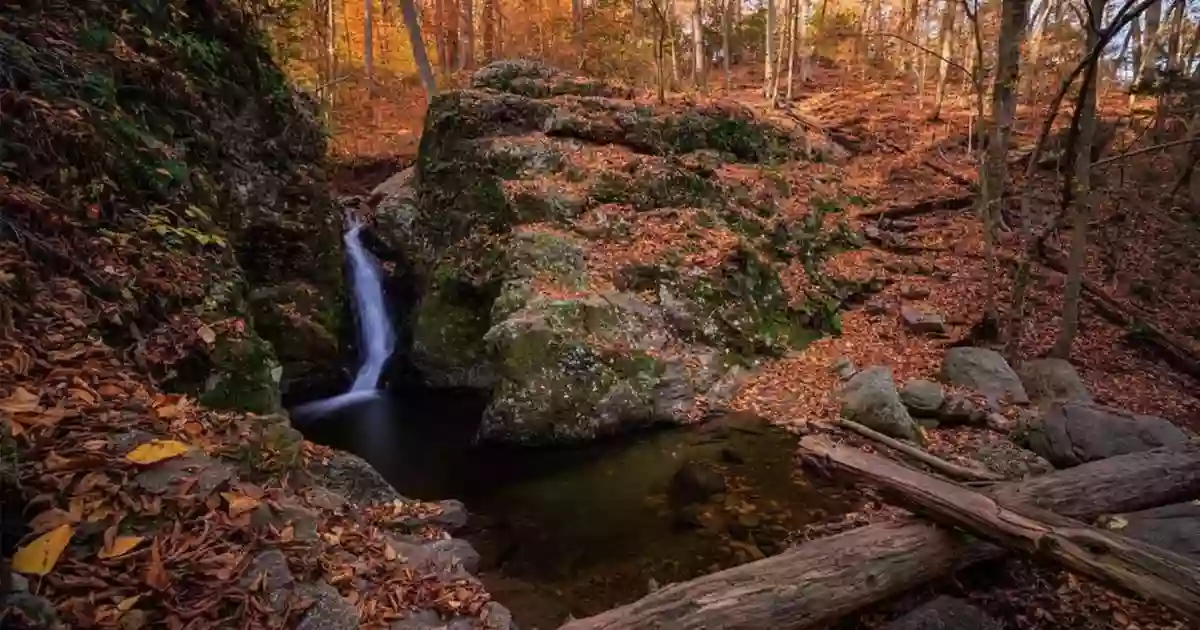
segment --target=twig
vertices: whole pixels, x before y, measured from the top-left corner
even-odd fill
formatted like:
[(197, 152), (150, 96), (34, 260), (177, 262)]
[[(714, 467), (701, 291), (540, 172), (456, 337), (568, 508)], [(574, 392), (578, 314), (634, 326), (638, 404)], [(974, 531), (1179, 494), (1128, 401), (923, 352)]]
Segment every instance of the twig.
[(965, 67), (939, 54), (924, 46), (897, 34), (886, 32), (872, 32), (863, 34), (864, 37), (889, 37), (900, 41), (916, 48), (931, 55), (970, 76), (972, 76), (972, 72)]
[(960, 466), (944, 460), (918, 448), (885, 435), (858, 423), (840, 417), (836, 422), (837, 425), (866, 437), (907, 455), (925, 464), (938, 471), (955, 478), (981, 482), (1003, 481), (1005, 477), (986, 471), (976, 470)]

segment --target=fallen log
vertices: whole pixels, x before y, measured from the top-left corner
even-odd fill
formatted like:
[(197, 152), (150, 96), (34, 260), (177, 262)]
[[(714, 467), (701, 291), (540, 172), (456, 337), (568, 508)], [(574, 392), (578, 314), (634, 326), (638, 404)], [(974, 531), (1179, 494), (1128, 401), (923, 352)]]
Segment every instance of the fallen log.
[(985, 469), (974, 469), (958, 465), (940, 458), (917, 447), (897, 440), (856, 422), (840, 418), (835, 423), (836, 425), (878, 442), (925, 464), (937, 471), (952, 477), (969, 481), (995, 482), (1004, 480), (1004, 477)]
[[(896, 595), (984, 559), (999, 557), (1004, 553), (1000, 547), (967, 537), (913, 517), (894, 522), (875, 524), (800, 545), (778, 555), (662, 588), (635, 602), (562, 626), (562, 630), (626, 630), (666, 627), (681, 630), (786, 628), (797, 629), (820, 627), (857, 610)], [(1022, 481), (998, 484), (989, 490), (990, 496), (1031, 504), (1086, 521), (1110, 512), (1130, 512), (1193, 499), (1200, 494), (1200, 445), (1193, 444), (1182, 450), (1159, 449), (1106, 459)]]
[(1189, 617), (1200, 619), (1200, 565), (1186, 557), (1141, 541), (1101, 530), (1051, 512), (1028, 506), (1009, 506), (994, 498), (855, 448), (836, 445), (825, 436), (808, 436), (801, 440), (800, 450), (806, 456), (819, 458), (825, 466), (882, 489), (886, 495), (936, 521), (962, 529), (1012, 549), (1054, 560), (1072, 570), (1163, 604)]
[(918, 215), (943, 210), (957, 210), (970, 207), (975, 201), (975, 194), (966, 194), (954, 197), (931, 199), (901, 206), (891, 206), (880, 209), (861, 212), (856, 215), (861, 218), (900, 218)]

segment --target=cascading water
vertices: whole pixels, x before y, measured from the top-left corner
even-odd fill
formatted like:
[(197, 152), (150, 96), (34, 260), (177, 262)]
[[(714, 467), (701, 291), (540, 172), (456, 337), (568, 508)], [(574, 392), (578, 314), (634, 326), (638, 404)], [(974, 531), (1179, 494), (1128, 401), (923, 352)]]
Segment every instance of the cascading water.
[(344, 236), (346, 251), (350, 262), (354, 303), (358, 318), (358, 332), (361, 361), (355, 380), (347, 392), (337, 396), (304, 404), (293, 410), (295, 416), (320, 416), (350, 404), (377, 397), (379, 393), (378, 384), (383, 368), (394, 349), (395, 337), (384, 299), (381, 274), (377, 263), (363, 245), (361, 239), (362, 223), (348, 216), (348, 229)]

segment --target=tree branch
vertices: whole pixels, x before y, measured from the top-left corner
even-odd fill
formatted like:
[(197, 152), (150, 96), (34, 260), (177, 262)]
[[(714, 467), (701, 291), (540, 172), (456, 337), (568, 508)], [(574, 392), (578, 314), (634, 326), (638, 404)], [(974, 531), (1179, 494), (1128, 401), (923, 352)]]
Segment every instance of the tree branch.
[(972, 77), (972, 72), (964, 66), (955, 62), (924, 46), (897, 34), (885, 32), (872, 32), (870, 33), (864, 33), (864, 37), (889, 37), (900, 41), (933, 56), (938, 59), (943, 61), (964, 73), (969, 77)]
[(1190, 143), (1200, 143), (1200, 138), (1189, 138), (1178, 140), (1126, 152), (1118, 155), (1093, 162), (1091, 168), (1096, 169), (1114, 162), (1127, 158)]

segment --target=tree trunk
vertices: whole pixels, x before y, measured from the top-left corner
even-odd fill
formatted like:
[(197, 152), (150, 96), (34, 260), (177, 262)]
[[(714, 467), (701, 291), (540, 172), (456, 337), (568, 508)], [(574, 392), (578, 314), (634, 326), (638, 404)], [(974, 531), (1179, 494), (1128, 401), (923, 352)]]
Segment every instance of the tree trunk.
[(797, 0), (788, 0), (788, 7), (786, 12), (788, 29), (788, 50), (786, 99), (789, 103), (793, 100), (794, 80), (794, 64), (797, 51), (797, 26), (798, 4)]
[(733, 3), (740, 0), (721, 0), (722, 8), (722, 57), (724, 81), (724, 86), (727, 91), (731, 89), (730, 53), (731, 27), (731, 15)]
[(800, 78), (801, 82), (806, 84), (812, 79), (812, 71), (811, 66), (813, 54), (813, 48), (809, 31), (809, 17), (811, 13), (811, 0), (800, 0), (800, 13), (798, 17), (800, 44)]
[(1146, 11), (1144, 17), (1144, 27), (1142, 33), (1142, 65), (1140, 75), (1140, 84), (1145, 85), (1152, 85), (1157, 79), (1157, 65), (1160, 58), (1160, 49), (1158, 42), (1162, 5), (1160, 0), (1151, 4)]
[[(1132, 86), (1138, 86), (1141, 80), (1141, 74), (1143, 62), (1143, 39), (1141, 27), (1141, 19), (1133, 21), (1130, 27), (1132, 53)], [(1131, 93), (1131, 105), (1134, 96)]]
[(584, 68), (585, 54), (584, 25), (584, 13), (583, 0), (572, 0), (572, 8), (574, 41), (577, 57), (577, 64), (580, 69)]
[(1166, 64), (1167, 70), (1173, 74), (1183, 72), (1182, 42), (1184, 27), (1184, 14), (1186, 10), (1186, 4), (1184, 0), (1175, 0), (1172, 6), (1170, 21), (1170, 25), (1167, 36)]
[(706, 88), (706, 82), (705, 71), (707, 63), (705, 46), (703, 34), (703, 0), (693, 0), (694, 4), (691, 14), (691, 26), (693, 43), (693, 79), (696, 87), (702, 94)]
[(935, 120), (939, 118), (941, 109), (944, 103), (947, 81), (950, 66), (949, 62), (952, 52), (957, 9), (960, 0), (946, 0), (938, 36), (940, 56), (937, 81), (932, 118)]
[(656, 32), (654, 53), (656, 76), (657, 97), (660, 104), (665, 103), (666, 91), (666, 41), (668, 36), (667, 9), (668, 5), (664, 4), (669, 0), (650, 0), (656, 23)]
[(483, 24), (482, 41), (485, 63), (489, 63), (493, 61), (497, 58), (496, 51), (496, 28), (495, 17), (497, 0), (484, 0), (483, 5)]
[(991, 118), (992, 131), (986, 154), (986, 180), (981, 197), (981, 218), (983, 222), (986, 278), (984, 302), (984, 325), (997, 331), (999, 322), (995, 291), (996, 277), (994, 244), (997, 236), (1001, 204), (1006, 184), (1008, 143), (1016, 109), (1016, 89), (1018, 85), (1021, 43), (1024, 36), (1027, 9), (1026, 0), (1003, 0), (997, 64), (993, 87)]
[(323, 91), (326, 121), (328, 121), (334, 106), (334, 88), (336, 68), (336, 26), (334, 4), (334, 0), (325, 0), (325, 34), (326, 38), (325, 59), (325, 85)]
[[(1072, 344), (1078, 329), (1083, 271), (1087, 246), (1087, 233), (1091, 212), (1091, 195), (1090, 178), (1092, 159), (1091, 155), (1095, 128), (1095, 115), (1097, 92), (1097, 77), (1099, 61), (1096, 57), (1089, 68), (1085, 70), (1076, 107), (1079, 111), (1078, 131), (1074, 156), (1073, 225), (1066, 283), (1064, 291), (1062, 319), (1059, 335), (1051, 352), (1052, 357), (1069, 358)], [(1090, 0), (1091, 14), (1097, 22), (1086, 26), (1084, 49), (1085, 57), (1096, 45), (1099, 38), (1099, 20), (1103, 14), (1106, 0)]]
[(364, 0), (364, 36), (363, 47), (364, 69), (368, 83), (368, 89), (369, 93), (373, 93), (374, 83), (374, 69), (373, 16), (374, 0)]
[(764, 56), (764, 93), (772, 103), (775, 96), (774, 70), (775, 66), (775, 60), (776, 0), (767, 0), (765, 17)]
[(1026, 86), (1025, 92), (1030, 100), (1034, 99), (1038, 88), (1039, 70), (1038, 65), (1047, 21), (1049, 17), (1049, 9), (1054, 2), (1042, 1), (1030, 24), (1031, 28), (1028, 50), (1028, 58), (1026, 64), (1026, 71), (1023, 78), (1023, 82)]
[(474, 19), (474, 9), (473, 0), (461, 0), (461, 22), (462, 26), (461, 47), (459, 54), (459, 70), (474, 68), (475, 44)]
[(431, 101), (437, 92), (436, 84), (421, 32), (414, 0), (399, 0), (404, 21), (409, 35), (410, 43), (421, 81), (427, 96), (427, 101)]
[[(637, 601), (594, 616), (565, 624), (559, 630), (638, 630), (646, 628), (670, 628), (674, 630), (787, 628), (797, 630), (823, 627), (843, 616), (978, 562), (1003, 555), (1002, 549), (913, 518), (875, 524), (800, 545), (778, 555), (663, 588)], [(1030, 505), (1087, 521), (1107, 513), (1135, 511), (1191, 499), (1200, 494), (1200, 444), (1192, 444), (1179, 451), (1160, 449), (1110, 458), (1018, 482), (998, 483), (988, 494), (1010, 505)]]
[(1189, 617), (1200, 618), (1200, 565), (1188, 558), (1143, 542), (1094, 528), (1075, 520), (1028, 506), (1013, 506), (961, 486), (851, 447), (835, 445), (827, 436), (808, 436), (801, 440), (800, 449), (805, 456), (818, 459), (823, 466), (879, 488), (886, 494), (935, 520), (1031, 555), (1051, 558), (1072, 570), (1164, 604)]
[[(919, 4), (918, 0), (907, 0), (904, 6), (902, 29), (902, 35), (910, 42), (917, 41), (916, 32), (917, 21), (919, 9)], [(914, 62), (919, 54), (919, 48), (908, 46), (903, 48), (902, 61), (902, 67), (905, 75), (910, 75), (914, 70), (915, 65)]]

